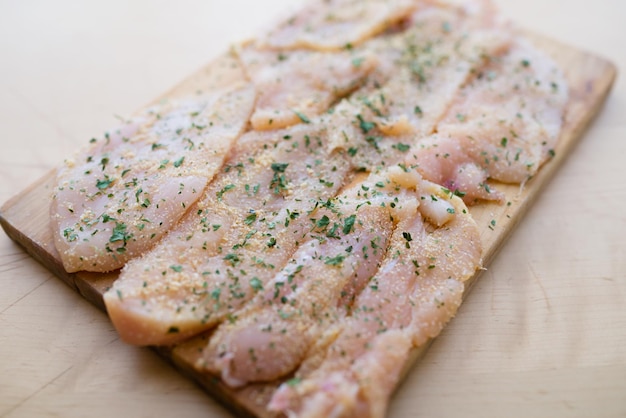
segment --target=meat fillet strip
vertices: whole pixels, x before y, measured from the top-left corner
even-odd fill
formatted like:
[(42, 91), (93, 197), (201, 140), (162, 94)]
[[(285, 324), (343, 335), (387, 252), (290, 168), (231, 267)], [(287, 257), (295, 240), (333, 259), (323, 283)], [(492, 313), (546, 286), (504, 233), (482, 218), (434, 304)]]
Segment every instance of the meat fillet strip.
[(409, 154), (406, 164), (417, 168), (424, 177), (461, 193), (468, 204), (481, 200), (504, 200), (504, 195), (488, 185), (487, 178), (507, 183), (523, 183), (537, 173), (540, 167), (553, 155), (563, 124), (568, 97), (567, 83), (562, 72), (550, 58), (532, 46), (529, 42), (518, 37), (503, 54), (490, 56), (486, 66), (478, 69), (457, 94), (452, 104), (436, 127), (436, 133), (419, 140)]
[[(500, 55), (507, 49), (511, 41), (510, 35), (503, 27), (492, 22), (492, 16), (486, 12), (471, 14), (459, 9), (440, 6), (425, 5), (415, 12), (402, 32), (392, 34), (366, 42), (362, 47), (365, 51), (375, 51), (380, 60), (368, 84), (334, 107), (332, 124), (338, 128), (331, 140), (334, 145), (349, 151), (354, 165), (371, 171), (375, 167), (389, 166), (403, 161), (411, 147), (423, 138), (433, 134), (439, 121), (444, 117), (465, 83), (478, 71), (488, 63), (488, 57)], [(428, 179), (431, 172), (421, 171)]]
[(271, 31), (262, 39), (264, 46), (275, 49), (293, 49), (306, 48), (316, 50), (334, 51), (352, 47), (383, 31), (407, 16), (418, 6), (419, 2), (408, 0), (316, 0), (311, 2), (299, 12), (282, 23), (275, 30)]
[(349, 417), (383, 417), (391, 393), (396, 386), (411, 348), (419, 346), (438, 335), (447, 322), (452, 318), (461, 302), (464, 289), (463, 282), (472, 276), (481, 263), (481, 247), (478, 229), (462, 201), (448, 190), (432, 183), (424, 182), (419, 189), (421, 203), (418, 211), (400, 221), (391, 238), (390, 247), (380, 269), (358, 296), (351, 314), (327, 332), (331, 341), (317, 346), (308, 354), (294, 380), (281, 386), (270, 403), (270, 409), (303, 417), (326, 416)]
[(277, 274), (264, 290), (238, 313), (235, 321), (223, 323), (213, 335), (197, 368), (221, 373), (223, 380), (232, 386), (239, 386), (252, 381), (269, 381), (288, 374), (297, 368), (309, 348), (329, 326), (346, 315), (350, 311), (354, 298), (375, 274), (385, 254), (387, 243), (397, 219), (414, 212), (419, 202), (415, 189), (420, 177), (414, 172), (405, 172), (397, 166), (382, 173), (372, 175), (364, 181), (355, 182), (343, 193), (309, 215), (313, 228), (285, 268)]
[(301, 50), (276, 52), (258, 49), (253, 43), (238, 49), (238, 56), (247, 75), (259, 90), (259, 98), (250, 121), (254, 129), (259, 130), (279, 129), (299, 123), (308, 123), (310, 119), (326, 111), (333, 102), (356, 89), (363, 83), (365, 78), (377, 64), (376, 58), (370, 53), (363, 52), (355, 53), (349, 51), (331, 52), (321, 52)]
[(327, 151), (325, 144), (326, 130), (314, 124), (298, 125), (288, 130), (260, 133), (252, 132), (241, 137), (234, 154), (208, 189), (205, 195), (178, 226), (149, 253), (128, 263), (112, 288), (104, 296), (109, 315), (124, 340), (138, 345), (162, 345), (182, 340), (212, 327), (224, 320), (233, 320), (235, 313), (275, 276), (289, 260), (311, 227), (306, 214), (317, 205), (334, 196), (344, 180), (350, 166), (341, 152)]
[(129, 121), (99, 139), (92, 139), (90, 146), (71, 159), (57, 172), (57, 185), (51, 207), (52, 228), (56, 247), (67, 272), (83, 270), (102, 272), (111, 271), (123, 266), (126, 261), (147, 251), (173, 226), (202, 194), (205, 187), (221, 166), (226, 155), (245, 127), (255, 101), (254, 86), (245, 85), (233, 89), (196, 97), (156, 107)]
[(438, 135), (454, 138), (459, 142), (467, 155), (485, 170), (490, 178), (507, 183), (522, 183), (535, 174), (543, 163), (550, 158), (557, 143), (563, 122), (565, 109), (568, 99), (567, 83), (562, 72), (552, 59), (523, 39), (517, 39), (506, 54), (493, 58), (489, 64), (475, 75), (460, 92), (446, 116), (437, 126)]

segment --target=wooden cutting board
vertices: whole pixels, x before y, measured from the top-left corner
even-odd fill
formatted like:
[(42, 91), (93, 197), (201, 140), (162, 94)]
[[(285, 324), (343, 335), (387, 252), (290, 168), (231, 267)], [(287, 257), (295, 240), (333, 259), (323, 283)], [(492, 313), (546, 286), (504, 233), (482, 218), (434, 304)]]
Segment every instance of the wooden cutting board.
[[(570, 101), (568, 105), (565, 126), (554, 156), (540, 171), (537, 175), (523, 186), (496, 185), (507, 197), (505, 204), (486, 203), (471, 207), (470, 211), (480, 228), (484, 247), (484, 266), (488, 266), (535, 199), (573, 148), (600, 109), (615, 79), (616, 69), (613, 64), (590, 53), (535, 35), (529, 35), (535, 44), (552, 56), (565, 72), (570, 86)], [(0, 211), (0, 222), (8, 235), (23, 247), (27, 252), (89, 301), (104, 311), (102, 295), (117, 277), (117, 273), (103, 274), (82, 272), (71, 274), (65, 272), (54, 247), (49, 222), (49, 207), (51, 192), (54, 186), (54, 175), (47, 175), (4, 204)], [(191, 366), (195, 360), (195, 347), (204, 337), (199, 337), (188, 343), (172, 348), (157, 348), (158, 353), (171, 362), (183, 373), (196, 381), (218, 400), (239, 415), (267, 417), (264, 407), (275, 388), (280, 382), (252, 385), (239, 390), (228, 388), (216, 376), (198, 374)], [(158, 99), (176, 97), (195, 90), (200, 86), (228, 83), (230, 76), (228, 58), (223, 57), (201, 69)], [(404, 370), (408, 370), (426, 350), (427, 346), (414, 350), (412, 359)], [(468, 291), (479, 275), (475, 275), (468, 286)]]

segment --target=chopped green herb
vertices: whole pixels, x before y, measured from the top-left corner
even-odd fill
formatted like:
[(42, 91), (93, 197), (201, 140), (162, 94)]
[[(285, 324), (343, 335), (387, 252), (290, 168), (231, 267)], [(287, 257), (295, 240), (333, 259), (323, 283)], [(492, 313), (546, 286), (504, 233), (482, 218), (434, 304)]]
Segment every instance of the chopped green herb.
[(328, 231), (327, 230), (326, 236), (330, 238), (339, 238), (336, 234), (337, 229), (339, 228), (339, 224), (335, 223), (333, 223), (333, 227)]
[(338, 266), (338, 265), (342, 264), (345, 259), (345, 255), (340, 254), (334, 257), (327, 257), (326, 261), (325, 262), (326, 265)]
[(182, 157), (178, 159), (173, 162), (174, 167), (178, 168), (179, 167), (183, 164), (184, 160), (185, 157), (183, 155)]
[(286, 168), (288, 167), (289, 163), (272, 163), (271, 165), (271, 169), (275, 172), (279, 172), (281, 173), (285, 172)]
[(344, 224), (342, 230), (343, 234), (348, 234), (352, 231), (354, 224), (356, 220), (356, 215), (353, 214), (348, 217), (344, 220)]
[(371, 122), (365, 121), (361, 114), (357, 114), (357, 119), (359, 120), (359, 124), (360, 128), (363, 132), (363, 133), (367, 133), (375, 127), (375, 123)]
[(222, 189), (216, 193), (216, 195), (218, 198), (218, 200), (221, 200), (224, 193), (225, 193), (235, 188), (236, 186), (233, 184), (229, 184), (225, 186)]
[(111, 236), (109, 240), (110, 243), (122, 241), (125, 243), (131, 238), (132, 238), (132, 234), (127, 233), (127, 225), (122, 222), (117, 222), (114, 228)]
[(279, 173), (284, 173), (289, 164), (287, 163), (272, 163), (271, 168), (274, 173), (273, 179), (270, 184), (270, 189), (273, 189), (274, 193), (278, 194), (283, 190), (287, 190), (287, 181), (284, 174)]
[(229, 261), (233, 267), (235, 266), (241, 261), (237, 254), (233, 253), (229, 253), (223, 258), (225, 261)]
[(257, 214), (255, 213), (250, 213), (252, 214), (248, 215), (244, 221), (245, 224), (247, 225), (251, 225), (257, 218)]
[(63, 230), (63, 235), (69, 243), (77, 240), (78, 239), (78, 235), (75, 233), (73, 228), (70, 227)]
[(304, 114), (298, 111), (294, 110), (294, 112), (303, 123), (307, 124), (311, 122), (309, 118)]
[(324, 228), (329, 225), (330, 220), (327, 215), (323, 215), (316, 223), (316, 226), (319, 228)]
[(102, 222), (105, 223), (111, 221), (115, 221), (115, 219), (111, 217), (107, 214), (106, 213), (102, 215)]
[(97, 180), (96, 183), (96, 187), (100, 190), (104, 190), (108, 188), (112, 184), (114, 180), (112, 179), (107, 175), (105, 175), (105, 178), (101, 180)]
[(250, 285), (255, 291), (259, 291), (263, 289), (263, 285), (261, 281), (258, 277), (253, 277), (250, 281)]
[(410, 149), (410, 145), (402, 143), (397, 143), (392, 146), (392, 148), (396, 149), (401, 152), (406, 152)]
[(457, 189), (455, 189), (453, 193), (456, 196), (462, 198), (466, 195), (466, 193), (461, 191)]
[(369, 136), (365, 138), (366, 142), (372, 146), (377, 150), (380, 150), (379, 145), (379, 141), (383, 138), (376, 136)]
[(359, 58), (354, 58), (352, 61), (352, 65), (357, 68), (361, 66), (364, 61), (364, 58), (362, 57), (357, 57)]

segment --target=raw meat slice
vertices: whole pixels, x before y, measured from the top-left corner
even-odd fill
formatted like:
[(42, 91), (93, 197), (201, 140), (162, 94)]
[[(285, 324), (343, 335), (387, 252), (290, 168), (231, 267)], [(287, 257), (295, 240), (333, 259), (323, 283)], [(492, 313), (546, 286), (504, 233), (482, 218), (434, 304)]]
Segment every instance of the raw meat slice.
[(57, 173), (58, 182), (51, 208), (52, 227), (56, 246), (67, 272), (83, 270), (101, 272), (111, 271), (123, 266), (126, 261), (150, 249), (201, 195), (208, 182), (218, 170), (231, 146), (244, 129), (255, 101), (255, 90), (250, 84), (153, 108), (144, 114), (127, 122), (101, 139), (92, 139), (90, 146), (65, 164)]
[[(493, 24), (490, 15), (469, 15), (461, 10), (436, 6), (425, 6), (413, 14), (407, 28), (402, 32), (389, 35), (367, 42), (361, 47), (365, 50), (374, 51), (380, 62), (366, 86), (356, 92), (333, 108), (330, 124), (339, 127), (331, 133), (331, 143), (335, 146), (349, 151), (353, 165), (369, 170), (402, 162), (410, 152), (410, 148), (422, 138), (433, 133), (438, 122), (446, 113), (461, 88), (472, 75), (486, 64), (488, 57), (500, 54), (510, 45), (511, 40), (509, 34), (502, 26)], [(428, 172), (422, 172), (428, 177)]]
[(452, 138), (459, 142), (465, 153), (493, 179), (508, 183), (522, 183), (535, 174), (543, 163), (551, 156), (558, 140), (563, 122), (565, 108), (568, 98), (567, 83), (562, 72), (550, 58), (526, 41), (518, 38), (506, 54), (492, 59), (489, 65), (481, 69), (460, 92), (445, 118), (437, 126), (438, 134)]
[(406, 162), (409, 166), (414, 166), (427, 178), (463, 195), (467, 204), (482, 200), (504, 200), (504, 195), (493, 188), (487, 182), (488, 178), (508, 183), (523, 183), (535, 174), (541, 165), (553, 155), (563, 121), (565, 107), (568, 99), (567, 84), (562, 73), (551, 59), (524, 40), (517, 39), (505, 54), (492, 57), (490, 63), (478, 71), (461, 90), (446, 115), (437, 125), (437, 134), (423, 139), (413, 148)]
[[(390, 247), (379, 271), (358, 296), (350, 316), (337, 323), (337, 328), (329, 330), (330, 341), (317, 347), (322, 353), (312, 351), (302, 365), (294, 380), (282, 385), (275, 394), (269, 406), (271, 410), (304, 417), (323, 416), (360, 416), (383, 417), (391, 393), (397, 384), (411, 348), (421, 345), (438, 334), (455, 313), (460, 304), (464, 287), (463, 282), (473, 275), (481, 263), (481, 247), (478, 229), (462, 201), (448, 190), (425, 181), (420, 188), (420, 210), (400, 221), (391, 239)], [(440, 215), (445, 216), (433, 223)]]
[[(365, 207), (356, 215), (366, 226), (364, 232), (357, 226), (357, 232), (341, 238), (320, 240), (310, 239), (301, 246), (285, 269), (266, 286), (261, 300), (251, 302), (261, 306), (249, 305), (243, 312), (237, 313), (237, 319), (231, 323), (223, 323), (212, 338), (210, 347), (205, 350), (203, 364), (197, 365), (202, 369), (221, 373), (222, 379), (231, 386), (241, 386), (252, 381), (270, 381), (295, 369), (302, 360), (308, 347), (314, 340), (318, 327), (323, 327), (326, 321), (332, 321), (337, 314), (334, 306), (330, 307), (329, 303), (336, 302), (347, 280), (366, 281), (376, 271), (377, 263), (384, 253), (384, 249), (374, 249), (371, 256), (364, 260), (364, 246), (380, 241), (383, 246), (386, 241), (379, 238), (379, 233), (384, 234), (385, 225), (390, 229), (390, 221), (386, 211)], [(326, 215), (317, 220), (334, 219)]]
[(419, 3), (413, 0), (317, 0), (312, 2), (268, 34), (264, 40), (265, 45), (274, 48), (284, 49), (307, 48), (319, 50), (338, 50), (355, 46), (367, 39), (385, 30), (390, 26), (407, 17)]
[(309, 348), (330, 324), (345, 316), (350, 309), (354, 298), (375, 274), (385, 254), (388, 240), (396, 220), (416, 211), (418, 201), (415, 189), (420, 179), (416, 172), (405, 172), (397, 166), (385, 172), (373, 175), (363, 181), (354, 182), (349, 189), (309, 215), (314, 227), (286, 267), (241, 311), (236, 314), (236, 321), (223, 323), (212, 336), (203, 358), (197, 365), (199, 369), (221, 373), (222, 379), (232, 386), (240, 386), (252, 381), (269, 381), (290, 373), (298, 366)]
[(307, 213), (333, 196), (342, 184), (349, 167), (341, 152), (326, 152), (324, 127), (301, 124), (284, 131), (252, 132), (243, 136), (238, 144), (234, 155), (207, 190), (204, 198), (193, 207), (187, 217), (161, 243), (145, 256), (129, 262), (112, 288), (104, 296), (108, 312), (119, 333), (125, 341), (138, 345), (167, 344), (182, 340), (212, 327), (224, 320), (234, 320), (237, 311), (274, 277), (287, 262), (311, 226)]
[(282, 128), (299, 123), (308, 123), (313, 117), (326, 111), (334, 101), (359, 87), (378, 62), (372, 53), (343, 51), (338, 52), (292, 51), (277, 52), (258, 49), (255, 45), (247, 45), (239, 49), (238, 53), (244, 70), (259, 92), (259, 98), (251, 120), (252, 127), (257, 130), (266, 130)]
[(500, 23), (495, 22), (492, 10), (475, 10), (470, 13), (465, 9), (447, 7), (437, 4), (424, 4), (409, 18), (403, 31), (375, 39), (363, 45), (363, 51), (373, 50), (382, 62), (375, 71), (368, 86), (355, 94), (354, 98), (362, 101), (383, 133), (390, 135), (409, 133), (420, 136), (432, 133), (437, 122), (441, 119), (461, 87), (474, 71), (484, 66), (490, 56), (498, 55), (507, 49), (511, 41), (511, 35)]
[(504, 195), (488, 185), (488, 174), (467, 152), (463, 147), (461, 141), (444, 135), (434, 134), (420, 140), (407, 155), (406, 165), (416, 168), (423, 176), (436, 183), (443, 185), (465, 200), (469, 205), (479, 200), (489, 200), (500, 201), (504, 200)]

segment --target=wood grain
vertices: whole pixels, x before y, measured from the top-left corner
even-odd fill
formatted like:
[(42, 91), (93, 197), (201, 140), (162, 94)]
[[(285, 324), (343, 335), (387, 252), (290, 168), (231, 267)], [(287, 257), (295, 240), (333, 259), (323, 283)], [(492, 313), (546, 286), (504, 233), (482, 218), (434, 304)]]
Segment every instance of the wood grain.
[[(471, 212), (480, 228), (484, 247), (484, 266), (488, 266), (528, 209), (573, 148), (600, 109), (615, 79), (616, 69), (611, 63), (594, 55), (542, 37), (530, 35), (537, 45), (554, 57), (566, 73), (570, 86), (571, 99), (568, 104), (565, 127), (554, 158), (545, 165), (536, 176), (523, 186), (496, 185), (508, 197), (503, 205), (489, 203), (473, 206)], [(117, 274), (98, 274), (81, 272), (73, 274), (65, 273), (53, 244), (48, 220), (49, 202), (54, 181), (52, 175), (47, 175), (7, 202), (0, 211), (0, 222), (8, 235), (38, 261), (86, 299), (104, 311), (102, 294), (115, 279)], [(196, 381), (217, 399), (238, 415), (269, 417), (265, 410), (265, 404), (278, 383), (252, 385), (240, 390), (230, 389), (213, 376), (199, 374), (192, 367), (197, 352), (195, 348), (204, 336), (174, 348), (156, 348), (159, 353), (183, 373)], [(237, 73), (232, 71), (233, 62), (225, 54), (215, 62), (204, 67), (173, 89), (158, 99), (169, 98), (228, 82), (237, 78)], [(405, 370), (409, 369), (425, 351), (427, 345), (415, 350)], [(469, 282), (468, 291), (476, 281), (478, 274)]]

